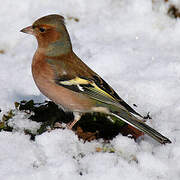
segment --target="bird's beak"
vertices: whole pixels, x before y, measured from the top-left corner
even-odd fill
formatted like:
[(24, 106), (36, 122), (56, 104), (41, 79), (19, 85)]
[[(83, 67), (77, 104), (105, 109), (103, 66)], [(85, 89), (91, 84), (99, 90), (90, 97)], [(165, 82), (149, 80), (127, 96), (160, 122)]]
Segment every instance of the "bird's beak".
[(29, 27), (24, 28), (21, 30), (19, 31), (21, 32), (34, 35), (34, 32), (32, 26), (27, 26)]

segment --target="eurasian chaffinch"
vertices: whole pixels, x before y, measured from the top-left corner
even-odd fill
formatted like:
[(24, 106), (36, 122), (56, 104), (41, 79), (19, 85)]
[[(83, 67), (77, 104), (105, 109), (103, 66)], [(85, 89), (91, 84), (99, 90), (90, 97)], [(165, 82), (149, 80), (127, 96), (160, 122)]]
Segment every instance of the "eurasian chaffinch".
[(170, 143), (171, 141), (152, 128), (147, 125), (141, 120), (135, 117), (134, 115), (140, 116), (142, 119), (142, 116), (138, 113), (119, 97), (117, 93), (97, 74), (92, 70), (73, 52), (70, 38), (64, 23), (64, 18), (59, 15), (54, 14), (45, 16), (35, 21), (32, 26), (27, 27), (21, 30), (22, 32), (34, 35), (38, 42), (38, 47), (33, 58), (32, 65), (32, 72), (35, 83), (41, 92), (50, 99), (65, 109), (74, 113), (74, 121), (69, 126), (70, 130), (80, 118), (83, 113), (92, 112), (100, 112), (116, 117), (119, 121), (123, 121), (128, 124), (130, 129), (137, 129), (138, 132), (144, 132), (159, 142), (164, 144), (166, 143)]

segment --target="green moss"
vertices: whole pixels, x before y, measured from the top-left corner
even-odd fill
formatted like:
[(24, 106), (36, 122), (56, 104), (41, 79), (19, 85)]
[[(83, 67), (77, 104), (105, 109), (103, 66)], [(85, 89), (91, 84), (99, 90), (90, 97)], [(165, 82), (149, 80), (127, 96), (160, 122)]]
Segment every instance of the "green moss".
[(12, 110), (10, 110), (5, 114), (2, 116), (2, 119), (0, 123), (0, 132), (1, 130), (8, 131), (12, 131), (12, 127), (8, 126), (8, 120), (15, 116), (14, 110), (10, 109)]

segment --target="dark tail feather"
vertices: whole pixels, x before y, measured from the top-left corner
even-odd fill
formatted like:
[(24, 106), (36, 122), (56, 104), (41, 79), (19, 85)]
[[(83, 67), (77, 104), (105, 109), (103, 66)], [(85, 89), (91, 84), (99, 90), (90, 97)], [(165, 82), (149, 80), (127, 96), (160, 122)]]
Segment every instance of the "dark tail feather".
[(120, 109), (121, 110), (117, 113), (112, 113), (113, 116), (115, 116), (121, 120), (127, 123), (141, 131), (147, 134), (157, 141), (161, 143), (162, 144), (171, 143), (171, 141), (169, 139), (162, 135), (154, 129), (149, 126), (140, 120), (138, 119), (134, 116), (128, 113), (127, 111)]

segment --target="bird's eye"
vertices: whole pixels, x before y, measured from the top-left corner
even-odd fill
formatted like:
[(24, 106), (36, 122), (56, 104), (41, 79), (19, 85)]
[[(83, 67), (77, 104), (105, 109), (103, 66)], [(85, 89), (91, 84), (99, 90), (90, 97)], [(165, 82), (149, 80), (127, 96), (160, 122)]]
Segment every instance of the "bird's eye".
[(45, 32), (45, 28), (40, 27), (39, 30), (41, 32)]

